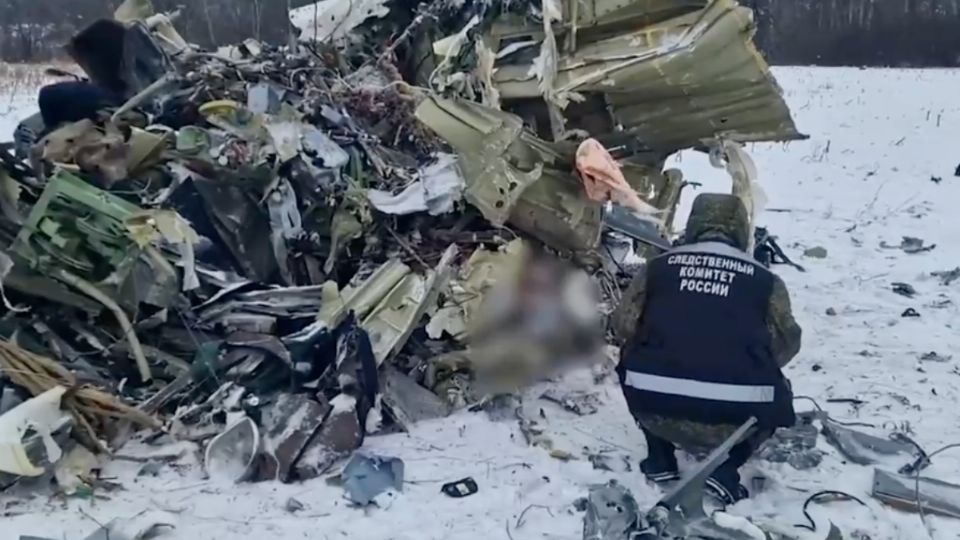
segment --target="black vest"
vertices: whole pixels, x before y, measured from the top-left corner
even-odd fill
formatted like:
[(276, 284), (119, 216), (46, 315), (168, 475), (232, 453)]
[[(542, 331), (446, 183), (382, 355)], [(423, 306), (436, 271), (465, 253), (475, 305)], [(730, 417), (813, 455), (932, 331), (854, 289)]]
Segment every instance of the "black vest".
[(790, 387), (772, 355), (767, 319), (774, 276), (744, 252), (720, 242), (704, 242), (679, 247), (649, 262), (644, 310), (633, 338), (624, 349), (619, 374), (631, 412), (652, 414), (712, 424), (741, 424), (753, 415), (762, 427), (792, 426), (795, 421)]

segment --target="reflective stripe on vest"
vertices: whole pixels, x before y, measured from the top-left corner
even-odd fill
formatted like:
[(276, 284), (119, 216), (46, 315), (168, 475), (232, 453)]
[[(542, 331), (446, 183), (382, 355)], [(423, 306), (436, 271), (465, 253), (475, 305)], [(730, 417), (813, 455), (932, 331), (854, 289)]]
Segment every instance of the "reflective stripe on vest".
[(687, 379), (665, 377), (635, 372), (627, 370), (625, 384), (638, 390), (717, 401), (749, 403), (771, 403), (775, 401), (775, 387), (764, 385), (740, 385), (695, 381)]

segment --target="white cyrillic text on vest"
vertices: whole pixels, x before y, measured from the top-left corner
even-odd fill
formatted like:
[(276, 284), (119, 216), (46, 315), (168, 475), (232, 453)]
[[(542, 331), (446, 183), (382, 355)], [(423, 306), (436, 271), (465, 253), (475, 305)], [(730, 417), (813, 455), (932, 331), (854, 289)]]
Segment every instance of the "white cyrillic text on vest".
[(679, 265), (680, 291), (725, 297), (729, 295), (731, 285), (739, 274), (750, 276), (754, 275), (756, 269), (753, 265), (731, 258), (713, 255), (691, 254), (677, 254), (669, 257), (667, 263), (672, 266)]

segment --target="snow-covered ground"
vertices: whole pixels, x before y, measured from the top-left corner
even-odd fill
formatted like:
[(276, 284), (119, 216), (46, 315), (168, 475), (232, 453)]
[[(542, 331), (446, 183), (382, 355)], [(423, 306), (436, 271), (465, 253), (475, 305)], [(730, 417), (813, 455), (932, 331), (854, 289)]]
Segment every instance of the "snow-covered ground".
[(9, 141), (18, 123), (22, 120), (36, 111), (31, 105), (35, 98), (33, 93), (28, 94), (23, 92), (19, 92), (13, 97), (5, 96), (0, 92), (0, 140), (5, 141)]
[[(756, 145), (751, 148), (770, 202), (762, 221), (807, 273), (776, 266), (791, 288), (795, 312), (804, 328), (804, 349), (787, 370), (797, 393), (816, 398), (835, 418), (874, 424), (865, 430), (884, 438), (893, 429), (907, 429), (928, 452), (960, 439), (960, 335), (953, 327), (958, 314), (958, 284), (944, 286), (929, 273), (960, 266), (960, 222), (955, 209), (960, 197), (960, 178), (953, 176), (960, 159), (960, 105), (953, 96), (960, 83), (960, 71), (928, 71), (783, 68), (776, 70), (800, 127), (812, 139), (787, 145)], [(175, 528), (161, 537), (173, 540), (334, 539), (355, 538), (365, 540), (580, 539), (582, 516), (571, 505), (593, 485), (615, 477), (631, 489), (643, 508), (652, 504), (663, 494), (640, 479), (635, 463), (645, 455), (642, 437), (633, 426), (616, 386), (601, 387), (605, 408), (595, 415), (578, 418), (546, 402), (540, 402), (557, 447), (579, 458), (561, 463), (541, 449), (528, 447), (514, 422), (494, 422), (482, 414), (464, 414), (418, 426), (411, 434), (369, 438), (364, 451), (402, 458), (406, 465), (406, 488), (387, 507), (362, 511), (347, 507), (340, 488), (319, 480), (297, 485), (270, 484), (225, 486), (205, 481), (198, 467), (167, 468), (157, 477), (136, 477), (137, 464), (114, 462), (106, 472), (124, 487), (94, 500), (0, 497), (4, 539), (24, 534), (79, 540), (113, 517), (129, 517), (146, 510), (167, 512)], [(823, 539), (832, 520), (850, 539), (905, 540), (930, 538), (916, 515), (897, 512), (870, 499), (872, 468), (849, 464), (821, 438), (820, 447), (827, 455), (819, 468), (806, 472), (760, 461), (746, 466), (746, 476), (765, 475), (765, 489), (732, 511), (775, 522), (805, 539)], [(810, 506), (820, 528), (813, 534), (792, 527), (804, 521), (801, 505), (811, 493), (838, 488), (866, 501), (866, 509), (850, 502)], [(701, 155), (687, 154), (676, 164), (707, 190), (727, 190), (730, 182)], [(617, 474), (595, 470), (583, 456), (603, 449), (630, 457), (634, 472)], [(938, 456), (925, 475), (960, 484), (960, 452)], [(471, 475), (481, 489), (473, 498), (451, 499), (439, 492), (443, 483)], [(880, 247), (881, 241), (898, 246), (903, 236), (917, 236), (937, 246), (933, 251), (914, 255)], [(928, 516), (935, 540), (960, 539), (960, 522)], [(912, 300), (892, 293), (891, 282), (911, 283), (918, 293)], [(956, 357), (945, 363), (921, 362), (919, 356), (932, 351)], [(593, 388), (588, 376), (577, 375), (562, 383), (567, 387)], [(825, 247), (825, 259), (803, 257), (805, 248)], [(291, 496), (306, 507), (293, 515), (284, 509)], [(828, 403), (828, 399), (859, 399), (860, 405)], [(919, 312), (920, 318), (900, 317), (908, 307)], [(0, 136), (8, 134), (5, 117), (0, 116)]]
[(17, 125), (22, 119), (36, 112), (36, 95), (39, 85), (44, 78), (41, 67), (7, 64), (0, 62), (0, 141), (9, 141)]

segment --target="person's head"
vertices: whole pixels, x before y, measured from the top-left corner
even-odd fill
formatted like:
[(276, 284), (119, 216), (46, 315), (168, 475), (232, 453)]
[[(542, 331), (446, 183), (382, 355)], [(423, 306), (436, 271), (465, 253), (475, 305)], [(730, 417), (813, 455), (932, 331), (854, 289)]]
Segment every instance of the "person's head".
[(708, 241), (718, 241), (730, 244), (742, 250), (746, 250), (749, 245), (750, 223), (746, 208), (741, 200), (734, 195), (726, 194), (705, 193), (700, 195), (695, 200), (686, 227), (684, 238), (684, 243), (689, 244)]

